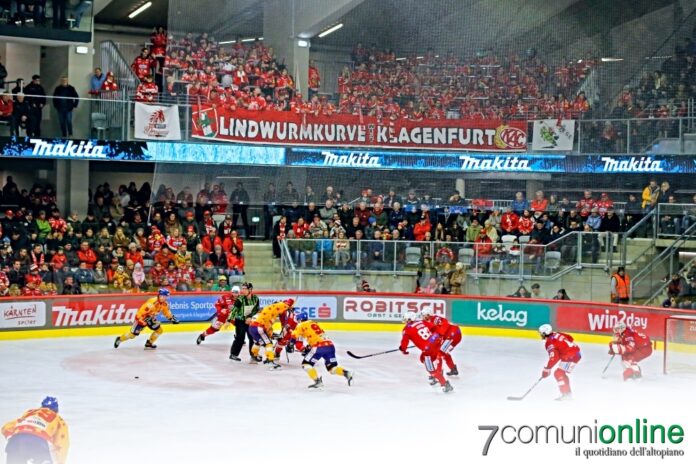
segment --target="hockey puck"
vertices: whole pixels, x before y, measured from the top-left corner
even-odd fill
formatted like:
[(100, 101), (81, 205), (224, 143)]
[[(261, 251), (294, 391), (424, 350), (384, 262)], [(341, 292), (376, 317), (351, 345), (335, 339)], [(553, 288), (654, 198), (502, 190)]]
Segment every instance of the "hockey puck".
[(139, 379), (139, 376), (136, 376), (133, 378), (138, 379)]

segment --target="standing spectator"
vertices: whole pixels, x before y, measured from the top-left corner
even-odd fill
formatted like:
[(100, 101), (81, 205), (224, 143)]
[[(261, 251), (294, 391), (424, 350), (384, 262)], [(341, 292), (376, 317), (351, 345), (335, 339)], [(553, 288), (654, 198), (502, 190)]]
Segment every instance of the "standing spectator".
[(131, 65), (133, 71), (142, 83), (149, 76), (152, 83), (153, 73), (157, 64), (156, 60), (151, 56), (148, 47), (143, 47), (140, 55), (136, 57)]
[(32, 82), (24, 88), (24, 94), (25, 94), (30, 107), (30, 111), (29, 126), (27, 128), (27, 135), (33, 137), (41, 137), (41, 128), (42, 112), (46, 102), (46, 93), (40, 82), (40, 76), (36, 74), (32, 76)]
[(264, 239), (267, 240), (270, 238), (273, 227), (273, 217), (276, 212), (276, 207), (277, 197), (274, 183), (269, 183), (267, 190), (263, 196), (264, 228)]
[(102, 73), (102, 69), (100, 67), (96, 67), (93, 74), (90, 79), (90, 90), (89, 94), (98, 95), (103, 85), (106, 80), (106, 75)]
[(8, 74), (5, 66), (3, 65), (2, 60), (2, 56), (0, 56), (0, 89), (4, 89), (5, 87), (5, 79), (7, 78)]
[(237, 187), (232, 193), (230, 197), (230, 202), (233, 206), (233, 212), (232, 223), (235, 228), (239, 217), (240, 217), (245, 231), (245, 238), (249, 239), (250, 235), (250, 230), (248, 222), (248, 210), (250, 199), (248, 192), (244, 188), (242, 183), (238, 182)]
[(523, 211), (529, 209), (529, 203), (525, 198), (523, 193), (518, 191), (515, 195), (515, 199), (513, 200), (511, 205), (512, 209), (517, 215), (522, 215)]
[(650, 179), (648, 186), (643, 189), (642, 196), (642, 207), (644, 210), (649, 207), (652, 202), (657, 202), (659, 195), (659, 187), (655, 179)]
[(54, 98), (53, 103), (58, 113), (58, 114), (62, 137), (72, 137), (73, 133), (72, 114), (73, 110), (78, 106), (79, 101), (79, 97), (74, 87), (68, 83), (68, 78), (64, 76), (61, 79), (60, 85), (55, 88), (53, 96)]
[(313, 60), (309, 60), (308, 86), (308, 99), (311, 100), (320, 91), (321, 79), (319, 71), (316, 66), (316, 62)]
[(620, 266), (611, 278), (611, 300), (613, 303), (626, 304), (630, 301), (630, 277), (626, 272), (624, 267)]
[(16, 100), (13, 104), (11, 131), (12, 135), (18, 137), (20, 129), (22, 129), (29, 135), (30, 128), (33, 127), (32, 118), (32, 111), (30, 106), (23, 93), (18, 93), (16, 96)]
[(0, 98), (0, 121), (6, 122), (11, 129), (12, 127), (13, 103), (11, 94), (3, 94)]

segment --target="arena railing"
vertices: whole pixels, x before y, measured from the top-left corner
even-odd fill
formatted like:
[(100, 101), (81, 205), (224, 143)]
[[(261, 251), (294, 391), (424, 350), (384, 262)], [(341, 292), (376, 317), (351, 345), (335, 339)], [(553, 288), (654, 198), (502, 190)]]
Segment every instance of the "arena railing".
[(611, 233), (573, 232), (544, 245), (529, 243), (529, 237), (503, 236), (502, 242), (494, 243), (387, 240), (357, 240), (324, 238), (316, 239), (285, 239), (281, 245), (283, 260), (290, 272), (298, 274), (300, 283), (302, 275), (351, 275), (358, 276), (365, 274), (403, 276), (415, 276), (419, 270), (427, 277), (428, 272), (436, 270), (445, 274), (454, 271), (456, 263), (463, 263), (468, 275), (478, 279), (530, 280), (553, 281), (572, 271), (587, 268), (610, 268), (613, 258), (612, 244), (614, 239)]
[(687, 242), (696, 238), (696, 223), (693, 223), (669, 246), (657, 255), (654, 259), (642, 266), (640, 270), (632, 277), (630, 285), (630, 301), (632, 304), (636, 302), (646, 302), (651, 301), (662, 292), (662, 283), (669, 279), (672, 274), (679, 271), (681, 266), (680, 261), (680, 251)]
[[(696, 153), (696, 132), (691, 128), (696, 127), (696, 117), (681, 117), (614, 119), (576, 119), (576, 130), (573, 152), (580, 153), (635, 154), (639, 153), (674, 154)], [(73, 113), (73, 126), (78, 137), (123, 141), (135, 140), (134, 131), (134, 85), (130, 82), (124, 82), (125, 87), (115, 91), (98, 91), (91, 97), (82, 97), (78, 99), (78, 107)], [(201, 139), (192, 137), (191, 130), (193, 109), (197, 104), (184, 95), (172, 97), (159, 97), (158, 101), (151, 103), (166, 106), (177, 105), (178, 109), (182, 141), (201, 142)], [(42, 137), (60, 137), (61, 133), (54, 103), (61, 98), (47, 95), (47, 105), (48, 109), (44, 109)], [(527, 150), (533, 151), (533, 120), (528, 118), (528, 133)], [(203, 143), (217, 143), (211, 139)]]

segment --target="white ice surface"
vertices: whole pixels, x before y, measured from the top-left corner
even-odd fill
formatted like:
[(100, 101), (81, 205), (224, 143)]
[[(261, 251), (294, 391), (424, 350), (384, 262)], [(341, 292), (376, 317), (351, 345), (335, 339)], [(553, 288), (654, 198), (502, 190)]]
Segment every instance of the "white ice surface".
[[(583, 345), (583, 358), (571, 376), (575, 399), (571, 402), (556, 402), (557, 388), (552, 377), (547, 379), (522, 402), (506, 401), (507, 395), (520, 395), (538, 378), (546, 357), (541, 340), (476, 337), (466, 337), (455, 353), (461, 376), (452, 381), (456, 391), (447, 395), (427, 384), (426, 374), (415, 353), (404, 357), (400, 352), (356, 361), (345, 354), (347, 349), (359, 355), (397, 347), (400, 333), (332, 332), (340, 364), (355, 372), (354, 386), (349, 388), (343, 378), (329, 375), (320, 366), (325, 385), (324, 391), (308, 391), (309, 379), (300, 366), (300, 355), (292, 354), (290, 365), (282, 355), (283, 370), (270, 372), (261, 365), (243, 363), (227, 360), (232, 333), (219, 333), (196, 347), (194, 333), (166, 333), (166, 327), (155, 351), (143, 351), (146, 334), (113, 349), (113, 337), (50, 339), (0, 342), (0, 421), (4, 422), (37, 405), (46, 394), (56, 396), (71, 433), (69, 464), (243, 463), (371, 463), (540, 462), (556, 458), (564, 462), (588, 461), (574, 456), (573, 446), (505, 445), (495, 439), (488, 457), (480, 455), (488, 432), (478, 431), (478, 425), (565, 425), (603, 423), (633, 423), (636, 418), (647, 418), (651, 423), (680, 424), (686, 429), (685, 458), (671, 458), (661, 462), (695, 462), (696, 448), (692, 443), (695, 375), (662, 376), (660, 352), (645, 361), (643, 381), (623, 383), (619, 361), (611, 366), (607, 380), (599, 376), (608, 359), (605, 345)], [(648, 457), (633, 462), (659, 462)], [(630, 462), (616, 457), (609, 462)]]

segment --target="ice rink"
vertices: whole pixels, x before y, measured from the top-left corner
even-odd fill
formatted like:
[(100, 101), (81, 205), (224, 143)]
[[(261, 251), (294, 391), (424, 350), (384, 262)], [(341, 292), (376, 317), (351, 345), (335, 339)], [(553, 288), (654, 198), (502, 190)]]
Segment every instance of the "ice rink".
[[(467, 336), (455, 352), (461, 375), (452, 381), (456, 391), (447, 395), (428, 385), (425, 372), (414, 351), (409, 357), (396, 353), (359, 360), (346, 356), (346, 349), (360, 355), (398, 347), (400, 333), (328, 332), (336, 345), (340, 364), (355, 372), (354, 386), (348, 388), (344, 378), (327, 374), (321, 366), (325, 387), (323, 391), (307, 390), (310, 380), (300, 367), (300, 354), (290, 354), (290, 365), (282, 354), (282, 371), (269, 371), (262, 365), (247, 364), (246, 351), (242, 364), (227, 359), (232, 333), (226, 332), (209, 337), (200, 347), (195, 344), (196, 333), (167, 333), (166, 326), (156, 351), (144, 351), (145, 335), (113, 349), (113, 336), (0, 342), (0, 421), (13, 419), (48, 395), (56, 396), (71, 433), (70, 464), (240, 463), (392, 462), (396, 463), (485, 462), (509, 462), (512, 455), (520, 462), (530, 462), (543, 454), (579, 463), (569, 447), (544, 448), (532, 445), (495, 446), (487, 457), (480, 455), (487, 434), (477, 430), (480, 424), (575, 424), (599, 421), (631, 422), (640, 417), (688, 426), (693, 411), (694, 375), (662, 376), (662, 353), (656, 353), (644, 363), (644, 380), (626, 383), (621, 380), (621, 364), (615, 361), (604, 380), (600, 374), (608, 359), (606, 345), (583, 344), (583, 359), (571, 377), (575, 400), (568, 402), (553, 401), (559, 395), (553, 378), (546, 379), (522, 402), (506, 401), (507, 395), (521, 395), (539, 376), (547, 356), (541, 340)], [(659, 462), (644, 457), (640, 462)]]

